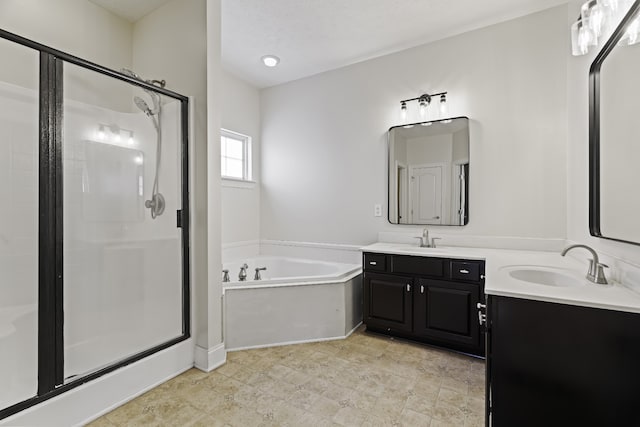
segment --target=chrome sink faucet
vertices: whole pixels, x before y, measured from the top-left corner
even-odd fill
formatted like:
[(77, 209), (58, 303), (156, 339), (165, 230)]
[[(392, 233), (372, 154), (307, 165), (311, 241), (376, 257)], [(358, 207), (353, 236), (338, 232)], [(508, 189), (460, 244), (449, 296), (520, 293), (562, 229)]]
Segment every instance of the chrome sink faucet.
[(591, 282), (599, 284), (608, 284), (604, 271), (604, 267), (608, 268), (608, 266), (599, 262), (599, 258), (597, 254), (593, 249), (586, 245), (577, 244), (566, 247), (561, 253), (562, 256), (565, 256), (568, 251), (575, 248), (582, 248), (587, 250), (591, 252), (593, 259), (589, 260), (589, 268), (586, 277)]
[(423, 230), (423, 232), (422, 236), (417, 236), (413, 238), (420, 239), (420, 245), (418, 246), (425, 248), (434, 248), (436, 247), (435, 240), (439, 240), (442, 238), (433, 238), (429, 239), (429, 232), (426, 226)]

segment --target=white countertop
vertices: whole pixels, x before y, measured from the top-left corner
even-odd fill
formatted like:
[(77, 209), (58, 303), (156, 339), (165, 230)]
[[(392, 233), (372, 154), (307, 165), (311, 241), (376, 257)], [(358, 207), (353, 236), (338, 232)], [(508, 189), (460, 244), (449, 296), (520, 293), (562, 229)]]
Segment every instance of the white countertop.
[[(361, 248), (362, 252), (370, 252), (435, 257), (485, 260), (485, 294), (513, 297), (628, 312), (640, 313), (640, 294), (618, 283), (612, 282), (608, 285), (602, 285), (589, 282), (585, 277), (588, 266), (569, 256), (563, 257), (557, 252), (530, 251), (520, 250), (455, 247), (423, 248), (414, 245), (393, 243), (377, 243)], [(520, 267), (524, 269), (531, 268), (541, 268), (557, 271), (581, 281), (579, 286), (553, 286), (538, 284), (516, 279), (509, 275), (509, 270)]]

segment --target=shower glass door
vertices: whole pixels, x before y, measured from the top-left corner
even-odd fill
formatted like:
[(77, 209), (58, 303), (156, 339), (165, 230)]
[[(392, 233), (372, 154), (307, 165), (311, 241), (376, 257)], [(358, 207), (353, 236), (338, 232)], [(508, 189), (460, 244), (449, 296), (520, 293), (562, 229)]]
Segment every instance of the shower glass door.
[(0, 256), (0, 425), (3, 419), (176, 344), (190, 338), (189, 273), (188, 98), (164, 88), (164, 81), (145, 80), (128, 70), (117, 72), (0, 29)]
[(0, 385), (0, 410), (36, 395), (38, 386), (38, 208), (38, 170), (39, 112), (38, 107), (39, 73), (39, 60), (37, 52), (0, 38), (0, 55), (3, 64), (0, 68)]
[(179, 101), (70, 63), (64, 63), (62, 132), (63, 224), (64, 383), (69, 382), (183, 335), (183, 286), (182, 237), (178, 212), (182, 207), (182, 152), (181, 105)]

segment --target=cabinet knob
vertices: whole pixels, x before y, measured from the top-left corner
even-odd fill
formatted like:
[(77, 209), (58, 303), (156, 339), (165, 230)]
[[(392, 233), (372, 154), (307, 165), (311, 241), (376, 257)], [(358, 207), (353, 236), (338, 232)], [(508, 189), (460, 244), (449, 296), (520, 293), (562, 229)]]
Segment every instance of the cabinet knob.
[(377, 265), (377, 262), (373, 261), (370, 261), (369, 264), (374, 266)]
[(420, 287), (421, 294), (424, 294), (424, 287), (422, 284)]
[(459, 272), (463, 274), (469, 274), (469, 270), (465, 269), (460, 269)]
[(409, 284), (407, 284), (406, 287), (407, 292), (410, 292), (411, 290), (411, 285)]

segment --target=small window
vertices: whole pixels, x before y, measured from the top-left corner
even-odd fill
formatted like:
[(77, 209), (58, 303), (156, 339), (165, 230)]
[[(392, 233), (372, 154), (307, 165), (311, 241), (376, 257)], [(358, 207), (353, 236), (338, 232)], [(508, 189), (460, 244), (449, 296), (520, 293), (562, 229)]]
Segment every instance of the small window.
[(221, 176), (224, 178), (248, 181), (252, 181), (251, 170), (251, 137), (223, 129), (221, 129)]

